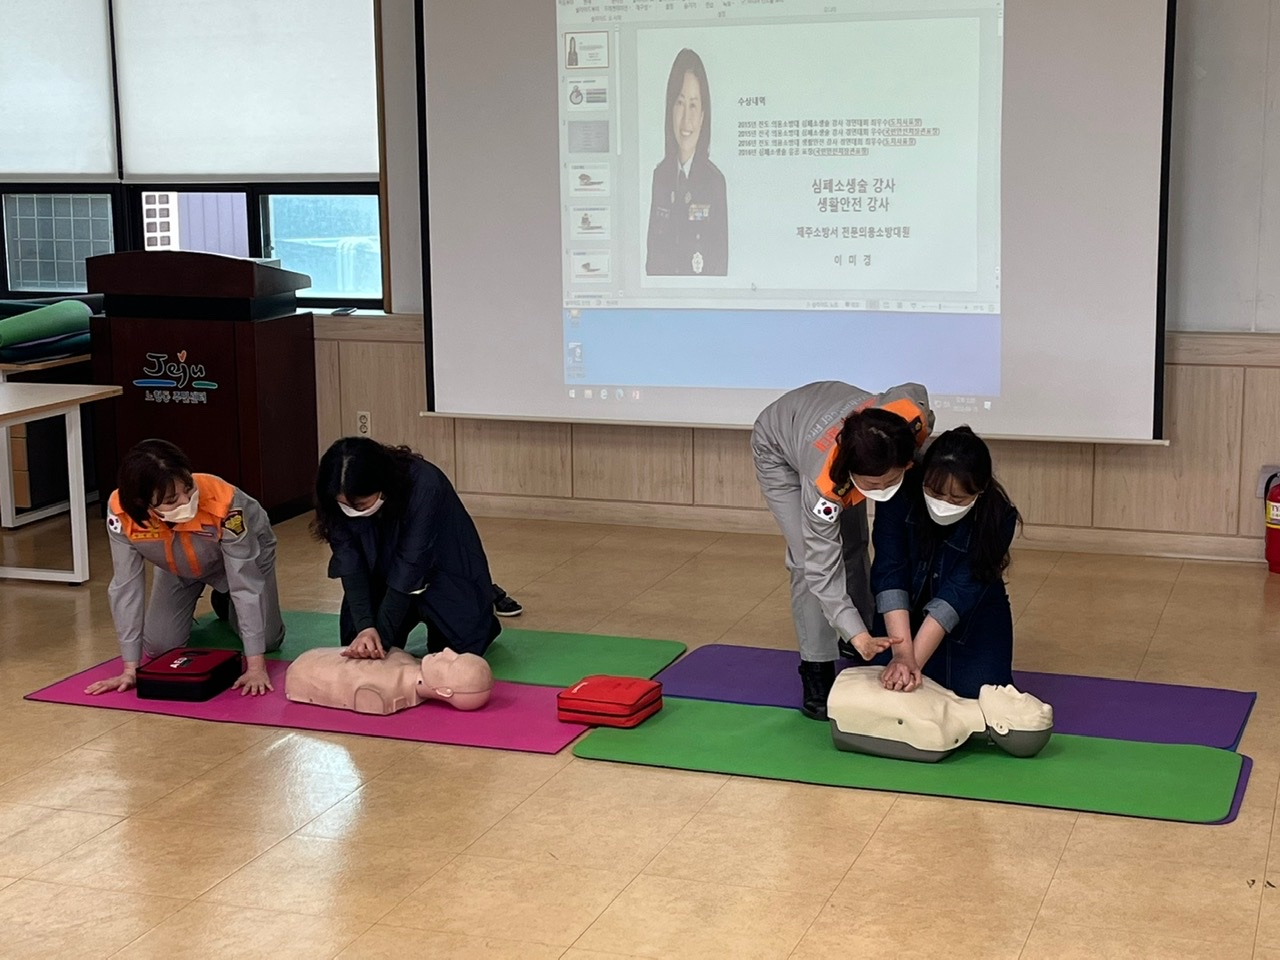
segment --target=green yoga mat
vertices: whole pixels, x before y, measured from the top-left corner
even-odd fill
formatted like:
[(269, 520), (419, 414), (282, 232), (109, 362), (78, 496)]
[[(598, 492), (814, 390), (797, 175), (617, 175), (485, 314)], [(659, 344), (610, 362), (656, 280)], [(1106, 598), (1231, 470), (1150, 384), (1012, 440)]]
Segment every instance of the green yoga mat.
[(45, 339), (89, 330), (92, 311), (86, 304), (77, 300), (69, 300), (44, 306), (0, 320), (0, 347), (10, 347), (31, 341)]
[[(496, 679), (528, 684), (567, 687), (592, 674), (651, 677), (672, 663), (686, 648), (676, 641), (524, 630), (505, 627), (486, 654)], [(313, 647), (338, 645), (338, 615), (312, 612), (284, 611), (286, 638), (280, 650), (267, 656), (273, 659), (291, 660)], [(210, 614), (199, 620), (190, 637), (190, 646), (239, 649), (241, 642), (229, 625)], [(420, 628), (409, 636), (408, 651), (420, 655), (425, 652), (425, 628)]]
[(633, 730), (597, 728), (573, 748), (576, 757), (819, 784), (1012, 803), (1166, 820), (1211, 823), (1228, 816), (1243, 761), (1235, 752), (1202, 746), (1155, 744), (1056, 734), (1037, 758), (1012, 758), (993, 746), (969, 745), (935, 764), (891, 760), (838, 751), (832, 743), (829, 726), (805, 718), (794, 709), (668, 698), (662, 711)]

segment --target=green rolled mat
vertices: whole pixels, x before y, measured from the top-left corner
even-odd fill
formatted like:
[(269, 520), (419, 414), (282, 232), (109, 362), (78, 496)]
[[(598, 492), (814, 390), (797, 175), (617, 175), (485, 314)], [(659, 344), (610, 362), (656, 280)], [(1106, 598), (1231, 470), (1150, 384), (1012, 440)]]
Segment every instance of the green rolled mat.
[(668, 698), (660, 712), (634, 729), (597, 728), (573, 748), (576, 757), (835, 786), (1001, 802), (1176, 821), (1213, 823), (1229, 815), (1243, 762), (1235, 752), (1210, 747), (1113, 740), (1056, 734), (1036, 758), (1016, 759), (989, 745), (970, 744), (934, 764), (893, 760), (840, 751), (833, 746), (829, 725), (809, 720), (793, 709)]
[(67, 300), (43, 306), (0, 320), (0, 347), (11, 347), (31, 341), (42, 340), (57, 336), (88, 331), (92, 312), (86, 303), (76, 300)]
[[(674, 661), (686, 648), (676, 641), (597, 635), (547, 632), (506, 627), (484, 655), (498, 680), (538, 685), (568, 687), (590, 674), (652, 677)], [(293, 660), (309, 648), (339, 645), (339, 617), (334, 614), (298, 611), (283, 611), (286, 633), (282, 649), (267, 656), (273, 659)], [(237, 649), (241, 643), (228, 624), (208, 614), (199, 620), (189, 637), (190, 646)], [(409, 636), (408, 651), (421, 657), (425, 652), (425, 629), (420, 627)]]

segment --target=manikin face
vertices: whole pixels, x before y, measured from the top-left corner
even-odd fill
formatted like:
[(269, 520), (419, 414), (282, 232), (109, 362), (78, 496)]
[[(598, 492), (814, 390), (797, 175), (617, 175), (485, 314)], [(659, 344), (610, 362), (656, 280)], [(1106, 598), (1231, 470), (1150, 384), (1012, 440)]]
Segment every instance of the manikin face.
[(671, 124), (679, 149), (681, 163), (686, 162), (694, 155), (702, 129), (704, 113), (704, 106), (702, 94), (698, 80), (692, 72), (686, 71), (681, 89), (672, 107)]
[(451, 649), (447, 648), (437, 653), (429, 654), (422, 659), (421, 664), (422, 679), (419, 683), (433, 689), (450, 687), (450, 675), (451, 669), (458, 659), (459, 655)]
[(1021, 692), (1011, 685), (983, 685), (979, 692), (979, 704), (988, 725), (998, 733), (1003, 734), (1011, 731), (1040, 731), (1050, 729), (1053, 724), (1052, 707), (1029, 694)]
[(425, 656), (420, 663), (420, 677), (417, 687), (419, 699), (439, 699), (446, 700), (459, 709), (467, 710), (479, 708), (487, 702), (494, 685), (491, 668), (483, 658), (471, 653), (461, 654), (447, 648), (441, 652)]

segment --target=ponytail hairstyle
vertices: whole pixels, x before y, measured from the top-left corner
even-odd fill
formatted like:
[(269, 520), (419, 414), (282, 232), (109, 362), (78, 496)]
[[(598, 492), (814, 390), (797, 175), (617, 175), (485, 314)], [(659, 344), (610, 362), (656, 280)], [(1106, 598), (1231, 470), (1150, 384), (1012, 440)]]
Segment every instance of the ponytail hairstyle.
[(831, 463), (829, 478), (836, 489), (848, 486), (852, 475), (874, 477), (883, 475), (895, 469), (904, 468), (912, 463), (916, 449), (915, 437), (907, 420), (895, 413), (882, 409), (873, 407), (852, 413), (846, 418), (837, 439), (837, 449)]
[(194, 485), (190, 462), (182, 450), (170, 442), (159, 439), (150, 439), (139, 442), (126, 453), (120, 463), (117, 480), (117, 493), (121, 508), (137, 524), (145, 526), (153, 522), (152, 507), (167, 500), (180, 484), (190, 490)]
[(378, 522), (393, 521), (401, 517), (406, 509), (411, 483), (410, 470), (414, 461), (423, 459), (406, 446), (388, 446), (366, 437), (347, 437), (335, 441), (321, 458), (317, 472), (315, 492), (315, 514), (310, 528), (316, 539), (332, 544), (335, 532), (347, 522), (336, 499), (340, 494), (350, 503), (380, 492), (385, 502), (374, 519)]
[[(922, 484), (925, 489), (940, 492), (955, 490), (978, 496), (970, 512), (972, 527), (969, 555), (975, 579), (984, 582), (1000, 581), (1011, 560), (1004, 533), (1011, 512), (1017, 524), (1022, 519), (1001, 484), (994, 478), (991, 454), (986, 443), (966, 425), (943, 432), (927, 449), (923, 457)], [(916, 526), (927, 547), (932, 547), (946, 539), (952, 529), (927, 521)]]

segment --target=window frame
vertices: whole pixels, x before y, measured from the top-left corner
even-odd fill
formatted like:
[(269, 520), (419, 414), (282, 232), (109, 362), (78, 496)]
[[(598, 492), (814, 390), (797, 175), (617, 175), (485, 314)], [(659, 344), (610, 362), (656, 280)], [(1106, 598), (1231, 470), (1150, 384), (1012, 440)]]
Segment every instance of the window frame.
[[(69, 181), (57, 182), (35, 181), (2, 181), (0, 185), (0, 196), (7, 194), (105, 194), (110, 196), (113, 248), (116, 253), (129, 248), (124, 245), (128, 235), (125, 220), (125, 195), (122, 184), (114, 182), (92, 181)], [(10, 265), (7, 254), (0, 259), (0, 299), (16, 300), (82, 296), (87, 294), (64, 290), (54, 291), (29, 289), (21, 286), (15, 286), (9, 272)], [(0, 250), (4, 247), (4, 237), (0, 235)], [(0, 207), (0, 221), (4, 210)]]
[[(264, 258), (265, 231), (269, 226), (264, 202), (269, 195), (306, 195), (379, 196), (381, 184), (376, 180), (349, 181), (225, 182), (220, 181), (178, 182), (131, 182), (124, 184), (127, 210), (126, 225), (129, 250), (145, 250), (145, 223), (143, 217), (143, 194), (149, 192), (189, 193), (200, 192), (229, 193), (244, 193), (246, 197), (246, 217), (249, 257)], [(384, 310), (387, 293), (384, 283), (381, 298), (346, 298), (298, 296), (299, 309), (351, 306), (361, 309)], [(380, 257), (389, 255), (381, 235), (379, 239)], [(379, 210), (379, 228), (382, 233), (382, 214)]]

